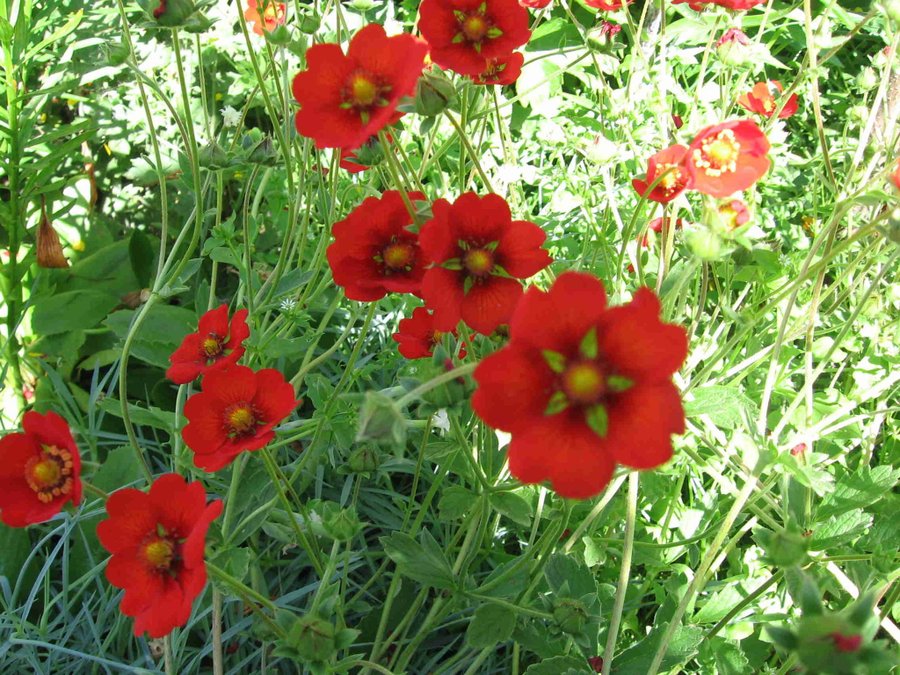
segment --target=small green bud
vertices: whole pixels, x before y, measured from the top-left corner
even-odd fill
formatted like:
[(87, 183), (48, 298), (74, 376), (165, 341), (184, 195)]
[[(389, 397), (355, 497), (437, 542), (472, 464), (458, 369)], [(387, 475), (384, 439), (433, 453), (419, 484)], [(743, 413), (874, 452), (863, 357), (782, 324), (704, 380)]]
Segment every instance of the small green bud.
[(365, 394), (364, 401), (359, 416), (359, 426), (356, 441), (365, 441), (370, 440), (400, 446), (405, 445), (407, 432), (406, 427), (406, 420), (403, 414), (391, 398), (379, 392), (370, 391)]
[(307, 14), (303, 13), (299, 20), (299, 28), (302, 33), (311, 35), (318, 31), (321, 24), (321, 20), (319, 16), (312, 14)]
[(416, 86), (415, 99), (415, 110), (418, 114), (431, 117), (439, 115), (455, 101), (456, 93), (452, 82), (439, 71), (433, 69), (423, 73)]
[(861, 70), (856, 79), (857, 86), (864, 91), (872, 90), (878, 86), (880, 82), (878, 75), (872, 67), (866, 67)]
[(170, 28), (183, 28), (196, 21), (197, 7), (193, 0), (140, 0), (140, 4), (149, 17), (163, 27)]
[(756, 531), (756, 537), (765, 549), (767, 559), (774, 565), (780, 567), (790, 567), (803, 564), (806, 560), (809, 541), (798, 528), (790, 526), (774, 532), (762, 528)]
[(113, 41), (105, 46), (105, 52), (108, 63), (113, 66), (118, 66), (123, 64), (129, 58), (129, 51), (127, 45), (121, 42)]
[(553, 608), (553, 617), (560, 630), (566, 633), (577, 635), (583, 630), (588, 618), (587, 609), (581, 601), (570, 598), (562, 598), (557, 601)]
[(686, 238), (689, 246), (695, 255), (702, 260), (717, 260), (723, 253), (723, 247), (721, 237), (707, 228), (693, 230), (688, 233)]
[(214, 140), (201, 148), (198, 157), (200, 166), (205, 168), (214, 170), (225, 168), (229, 165), (229, 157), (225, 150)]
[(265, 39), (270, 43), (277, 46), (285, 46), (289, 44), (291, 40), (291, 34), (287, 27), (283, 24), (279, 24), (272, 31), (264, 31)]
[(296, 620), (288, 634), (287, 641), (301, 660), (312, 662), (322, 662), (327, 661), (335, 654), (335, 628), (331, 623), (315, 616), (307, 616)]
[(726, 31), (716, 43), (716, 48), (719, 59), (723, 64), (733, 67), (742, 67), (750, 65), (754, 63), (756, 59), (752, 43), (746, 34), (744, 34), (741, 30), (732, 28)]
[(348, 459), (347, 466), (353, 473), (370, 474), (377, 470), (380, 464), (380, 458), (379, 453), (375, 449), (368, 446), (364, 446), (354, 451)]

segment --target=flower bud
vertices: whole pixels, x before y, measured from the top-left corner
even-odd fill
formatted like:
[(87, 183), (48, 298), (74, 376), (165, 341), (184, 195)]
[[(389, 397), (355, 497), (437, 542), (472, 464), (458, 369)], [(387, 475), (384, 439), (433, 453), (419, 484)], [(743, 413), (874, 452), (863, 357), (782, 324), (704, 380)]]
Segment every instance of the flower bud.
[(201, 32), (207, 29), (212, 25), (211, 21), (201, 14), (194, 0), (139, 0), (140, 4), (149, 17), (162, 27), (169, 28), (182, 28), (190, 32)]
[(104, 46), (104, 50), (106, 57), (108, 63), (113, 66), (118, 66), (123, 64), (127, 59), (129, 55), (128, 47), (124, 43), (117, 41), (113, 41)]
[(723, 248), (722, 241), (718, 234), (706, 228), (692, 230), (687, 235), (686, 239), (689, 246), (695, 255), (702, 260), (717, 260), (723, 253)]
[(871, 90), (879, 86), (880, 80), (875, 70), (871, 67), (864, 67), (856, 77), (857, 86), (862, 90), (867, 91)]
[(64, 254), (59, 237), (50, 221), (44, 204), (42, 204), (42, 215), (37, 234), (36, 257), (38, 266), (45, 268), (66, 268), (70, 265)]
[(418, 114), (431, 117), (441, 114), (456, 98), (455, 88), (450, 80), (439, 71), (433, 69), (424, 72), (417, 83), (415, 95), (415, 110)]
[(787, 527), (774, 532), (761, 528), (753, 534), (765, 549), (766, 557), (773, 565), (784, 568), (799, 565), (806, 561), (809, 541), (796, 527)]
[(750, 39), (739, 29), (732, 28), (726, 31), (716, 43), (717, 54), (721, 62), (726, 65), (736, 67), (744, 66), (752, 64), (754, 60), (752, 45)]
[(591, 30), (587, 36), (587, 41), (589, 46), (599, 51), (607, 53), (611, 51), (617, 46), (617, 36), (622, 30), (622, 26), (604, 20), (599, 26)]
[(359, 416), (359, 426), (356, 441), (373, 441), (402, 446), (406, 441), (406, 421), (403, 414), (391, 398), (379, 392), (369, 391), (365, 395), (364, 401)]
[(380, 464), (380, 457), (377, 450), (368, 446), (364, 446), (354, 451), (348, 459), (347, 464), (348, 468), (354, 473), (369, 474), (377, 470)]
[(580, 600), (569, 598), (560, 598), (553, 607), (553, 617), (560, 630), (563, 632), (575, 635), (579, 634), (583, 629), (588, 619), (588, 614), (585, 606)]
[(329, 621), (313, 616), (307, 616), (296, 620), (289, 632), (287, 638), (288, 644), (300, 659), (307, 662), (326, 662), (335, 654), (335, 628)]

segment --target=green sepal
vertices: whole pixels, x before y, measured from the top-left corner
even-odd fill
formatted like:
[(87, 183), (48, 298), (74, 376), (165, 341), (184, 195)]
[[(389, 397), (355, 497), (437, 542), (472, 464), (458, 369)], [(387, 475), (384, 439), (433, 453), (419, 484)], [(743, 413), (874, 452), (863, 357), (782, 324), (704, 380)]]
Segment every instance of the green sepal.
[(597, 404), (585, 410), (585, 420), (588, 425), (596, 434), (602, 438), (606, 437), (608, 430), (608, 414), (605, 406), (601, 404)]
[(552, 371), (556, 373), (561, 373), (565, 371), (566, 367), (566, 357), (561, 353), (550, 350), (542, 350), (542, 355), (545, 361)]
[(496, 250), (499, 244), (499, 241), (493, 241), (481, 247), (484, 249), (492, 252)]
[(460, 10), (453, 10), (453, 13), (456, 18), (459, 22), (464, 22), (468, 18), (465, 12), (464, 12)]
[(470, 276), (466, 276), (464, 282), (464, 295), (468, 295), (475, 283), (475, 279)]
[(458, 33), (452, 38), (451, 43), (455, 44), (459, 44), (465, 40), (463, 33)]
[(617, 375), (611, 375), (607, 377), (607, 385), (610, 390), (617, 393), (623, 392), (634, 386), (634, 381), (623, 376)]
[(494, 39), (503, 35), (503, 31), (501, 29), (494, 27), (490, 27), (486, 33), (488, 38)]
[(440, 266), (446, 269), (454, 271), (458, 271), (462, 270), (462, 264), (459, 258), (452, 258), (443, 262)]
[(564, 392), (560, 391), (556, 391), (550, 398), (544, 411), (544, 415), (547, 416), (555, 415), (565, 410), (569, 405), (569, 401)]
[(598, 352), (598, 343), (596, 326), (591, 328), (583, 338), (579, 346), (579, 353), (586, 358), (592, 360), (597, 358)]

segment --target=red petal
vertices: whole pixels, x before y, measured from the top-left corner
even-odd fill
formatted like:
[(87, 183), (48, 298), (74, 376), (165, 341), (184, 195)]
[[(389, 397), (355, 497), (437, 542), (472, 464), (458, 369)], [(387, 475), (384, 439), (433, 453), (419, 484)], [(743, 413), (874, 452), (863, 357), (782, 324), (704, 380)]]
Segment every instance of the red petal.
[(560, 496), (576, 499), (584, 499), (594, 496), (603, 490), (611, 478), (615, 464), (596, 435), (582, 422), (575, 419), (576, 410), (541, 419), (522, 432), (514, 434), (509, 449), (509, 467), (511, 474), (526, 484), (550, 480), (553, 488)]
[(516, 278), (525, 279), (532, 276), (549, 265), (553, 261), (547, 251), (541, 248), (546, 238), (544, 231), (537, 224), (527, 221), (513, 221), (503, 235), (497, 250), (499, 261), (507, 273)]
[(256, 373), (257, 383), (257, 391), (253, 401), (254, 405), (259, 409), (267, 423), (274, 425), (279, 423), (286, 417), (299, 405), (299, 401), (295, 399), (293, 386), (285, 380), (281, 373), (274, 369), (262, 369)]
[(212, 395), (223, 407), (235, 403), (252, 401), (258, 384), (252, 370), (245, 366), (235, 366), (226, 370), (218, 370), (208, 373), (204, 378), (201, 385), (203, 394)]
[(538, 353), (510, 345), (481, 360), (473, 375), (479, 386), (472, 398), (472, 408), (483, 421), (493, 427), (512, 432), (532, 425), (536, 419), (542, 418), (553, 390), (554, 375)]
[(206, 338), (209, 334), (214, 334), (223, 339), (227, 335), (229, 330), (228, 319), (228, 306), (222, 303), (219, 307), (208, 311), (199, 319), (197, 335), (202, 340)]
[(449, 202), (443, 199), (438, 199), (432, 205), (432, 211), (433, 217), (422, 226), (419, 235), (419, 244), (427, 259), (439, 263), (458, 256), (459, 252), (457, 241), (456, 232), (451, 222), (451, 206)]
[(428, 307), (433, 310), (434, 324), (436, 329), (446, 331), (455, 329), (461, 317), (461, 306), (464, 297), (463, 288), (459, 272), (436, 267), (428, 270), (425, 275), (422, 282), (422, 295)]
[(686, 358), (688, 349), (687, 333), (682, 327), (660, 322), (660, 303), (654, 293), (646, 288), (640, 288), (630, 303), (609, 309), (601, 319), (598, 334), (598, 342), (601, 354), (612, 366), (615, 374), (638, 379), (643, 382), (657, 382), (668, 381), (672, 374), (677, 371)]
[(97, 527), (97, 534), (102, 546), (112, 554), (117, 554), (134, 550), (149, 533), (156, 531), (157, 515), (147, 494), (132, 488), (124, 488), (113, 493), (107, 501), (106, 508), (109, 518), (99, 523)]
[(502, 324), (508, 323), (523, 292), (520, 282), (514, 279), (493, 276), (481, 283), (477, 283), (465, 294), (461, 304), (461, 317), (465, 323), (473, 329), (488, 336)]
[(602, 283), (592, 275), (575, 272), (566, 272), (559, 277), (548, 292), (543, 292), (533, 287), (528, 289), (518, 305), (511, 321), (510, 332), (512, 341), (530, 345), (540, 350), (547, 349), (563, 353), (569, 353), (576, 349), (589, 329), (597, 323), (604, 312), (606, 304), (606, 295)]
[(671, 435), (683, 433), (685, 428), (683, 409), (678, 391), (671, 382), (652, 385), (637, 385), (617, 396), (609, 406), (609, 427), (605, 445), (617, 463), (637, 469), (647, 469), (654, 468), (668, 461), (672, 455)]

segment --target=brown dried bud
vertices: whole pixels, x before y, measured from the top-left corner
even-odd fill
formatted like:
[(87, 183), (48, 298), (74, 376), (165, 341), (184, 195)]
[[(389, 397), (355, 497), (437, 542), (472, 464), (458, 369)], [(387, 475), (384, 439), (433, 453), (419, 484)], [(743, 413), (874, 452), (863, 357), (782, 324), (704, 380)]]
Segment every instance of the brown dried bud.
[(62, 246), (58, 235), (53, 227), (47, 214), (45, 205), (42, 203), (42, 215), (40, 224), (37, 235), (37, 252), (36, 254), (38, 266), (45, 268), (66, 268), (70, 265), (63, 253)]

